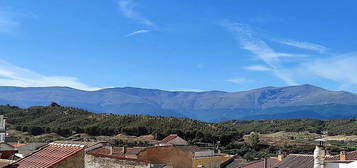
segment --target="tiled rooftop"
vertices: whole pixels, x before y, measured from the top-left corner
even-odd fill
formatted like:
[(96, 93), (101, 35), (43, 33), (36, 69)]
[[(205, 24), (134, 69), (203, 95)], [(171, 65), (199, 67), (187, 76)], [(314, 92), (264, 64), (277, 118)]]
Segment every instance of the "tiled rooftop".
[(0, 143), (0, 151), (11, 151), (16, 150), (14, 146), (13, 148), (13, 146), (3, 142), (4, 143)]
[(71, 144), (84, 145), (84, 147), (91, 147), (98, 144), (99, 143), (104, 143), (102, 142), (94, 142), (78, 141), (73, 141), (69, 140), (67, 141), (56, 141), (53, 143), (64, 144)]
[(314, 159), (313, 155), (294, 154), (293, 154), (290, 154), (284, 159), (280, 162), (275, 165), (274, 168), (313, 168)]
[[(357, 160), (357, 151), (353, 151), (349, 152), (346, 152), (346, 159), (344, 160)], [(340, 160), (340, 155), (336, 155), (326, 158), (326, 160)]]
[(162, 144), (167, 143), (174, 139), (178, 137), (176, 134), (172, 134), (166, 137), (159, 142)]
[(69, 157), (83, 150), (84, 150), (83, 145), (71, 144), (62, 144), (50, 143), (49, 145), (31, 154), (24, 158), (19, 160), (13, 164), (19, 165), (18, 168), (48, 168), (55, 165)]
[[(249, 163), (243, 166), (235, 167), (238, 168), (264, 168), (264, 160), (260, 160), (258, 161), (254, 161), (256, 162)], [(267, 168), (274, 168), (275, 165), (280, 162), (277, 158), (267, 158)]]

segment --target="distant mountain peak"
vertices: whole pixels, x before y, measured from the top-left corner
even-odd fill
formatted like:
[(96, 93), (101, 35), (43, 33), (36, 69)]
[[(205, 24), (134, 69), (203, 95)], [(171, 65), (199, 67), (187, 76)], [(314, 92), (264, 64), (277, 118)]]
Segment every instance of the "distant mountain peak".
[(83, 91), (66, 87), (33, 87), (29, 88), (15, 87), (0, 87), (0, 104), (7, 104), (25, 107), (41, 105), (45, 106), (52, 102), (56, 102), (64, 106), (70, 106), (82, 108), (95, 112), (102, 113), (131, 114), (142, 114), (186, 117), (208, 121), (239, 119), (284, 118), (301, 116), (321, 119), (351, 116), (357, 114), (357, 95), (349, 92), (333, 91), (329, 91), (319, 87), (308, 84), (303, 85), (280, 87), (267, 87), (245, 91), (235, 92), (212, 91), (198, 92), (172, 91), (167, 91), (156, 89), (147, 89), (131, 87), (113, 88), (108, 88), (95, 91)]

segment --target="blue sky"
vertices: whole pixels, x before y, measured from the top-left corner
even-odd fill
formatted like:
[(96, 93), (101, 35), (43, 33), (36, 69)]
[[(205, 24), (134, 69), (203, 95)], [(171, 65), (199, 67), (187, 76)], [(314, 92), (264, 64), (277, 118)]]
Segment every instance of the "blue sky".
[(333, 90), (357, 91), (357, 29), (355, 1), (342, 1), (304, 0), (294, 1), (272, 0), (268, 1), (254, 0), (196, 0), (157, 0), (153, 1), (135, 0), (63, 0), (59, 1), (29, 0), (0, 0), (0, 85), (21, 86), (67, 86), (87, 90), (93, 90), (106, 87), (122, 87), (126, 86), (172, 90), (186, 90), (190, 91), (213, 90), (238, 91), (268, 86), (282, 86), (304, 84), (311, 84)]

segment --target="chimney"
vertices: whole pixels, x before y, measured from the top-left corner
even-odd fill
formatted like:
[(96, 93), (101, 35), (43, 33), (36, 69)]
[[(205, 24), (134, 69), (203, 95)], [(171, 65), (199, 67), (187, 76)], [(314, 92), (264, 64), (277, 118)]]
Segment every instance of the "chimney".
[(279, 154), (277, 159), (280, 161), (282, 161), (284, 158), (285, 160), (285, 158), (287, 155), (287, 153), (283, 152), (285, 153)]
[(113, 147), (111, 145), (109, 148), (109, 155), (113, 155)]
[(347, 157), (347, 152), (345, 151), (341, 151), (339, 156), (339, 160), (343, 161), (348, 160)]
[(268, 168), (268, 158), (264, 158), (264, 168)]
[(321, 139), (317, 139), (319, 140), (315, 140), (319, 143), (316, 147), (314, 151), (314, 168), (325, 168), (325, 162), (326, 152), (324, 147), (324, 143), (325, 141)]

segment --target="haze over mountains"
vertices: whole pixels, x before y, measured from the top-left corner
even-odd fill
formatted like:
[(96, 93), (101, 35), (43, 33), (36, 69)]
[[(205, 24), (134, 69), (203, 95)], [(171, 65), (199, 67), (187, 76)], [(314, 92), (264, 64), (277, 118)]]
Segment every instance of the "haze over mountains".
[(13, 87), (0, 87), (0, 104), (8, 104), (23, 107), (27, 107), (41, 105), (47, 105), (52, 102), (56, 102), (62, 105), (82, 108), (92, 112), (103, 113), (130, 114), (143, 114), (182, 117), (186, 117), (206, 121), (218, 121), (238, 119), (271, 119), (294, 118), (311, 118), (322, 119), (345, 118), (357, 117), (357, 95), (352, 93), (341, 91), (331, 91), (310, 85), (298, 85), (300, 86), (278, 87), (268, 87), (246, 91), (236, 92), (211, 91), (203, 92), (166, 91), (153, 89), (145, 89), (128, 87), (120, 88), (111, 88), (94, 91), (85, 91), (64, 87), (33, 87), (29, 88)]

